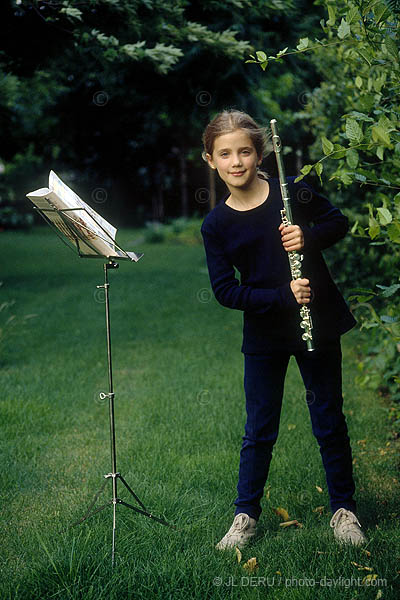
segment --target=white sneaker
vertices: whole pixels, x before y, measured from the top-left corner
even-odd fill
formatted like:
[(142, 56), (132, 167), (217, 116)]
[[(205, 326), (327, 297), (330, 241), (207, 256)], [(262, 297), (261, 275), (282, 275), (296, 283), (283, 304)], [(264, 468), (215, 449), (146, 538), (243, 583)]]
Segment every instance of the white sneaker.
[(361, 525), (353, 512), (344, 508), (339, 508), (331, 518), (330, 525), (334, 530), (334, 536), (339, 542), (346, 543), (350, 543), (357, 546), (366, 542), (367, 540), (361, 530)]
[(232, 548), (236, 546), (240, 548), (246, 545), (251, 538), (255, 535), (257, 520), (244, 513), (240, 513), (235, 516), (232, 526), (226, 534), (216, 546), (216, 549), (221, 550)]

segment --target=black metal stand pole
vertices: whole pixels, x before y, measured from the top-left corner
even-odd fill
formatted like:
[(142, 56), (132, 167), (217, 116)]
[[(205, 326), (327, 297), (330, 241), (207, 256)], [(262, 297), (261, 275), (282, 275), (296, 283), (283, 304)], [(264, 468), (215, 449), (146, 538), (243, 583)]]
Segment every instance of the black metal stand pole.
[[(174, 528), (175, 527), (164, 520), (155, 516), (146, 510), (144, 505), (117, 470), (116, 463), (116, 444), (115, 427), (114, 404), (114, 396), (112, 370), (111, 339), (110, 317), (109, 304), (109, 292), (108, 269), (114, 268), (118, 268), (120, 265), (112, 260), (104, 264), (104, 285), (98, 285), (97, 287), (105, 290), (106, 324), (108, 367), (109, 393), (100, 392), (100, 399), (109, 398), (109, 405), (110, 436), (111, 450), (111, 472), (105, 475), (105, 481), (100, 489), (96, 494), (85, 515), (80, 519), (71, 525), (74, 526), (79, 524), (108, 506), (113, 505), (112, 555), (112, 567), (114, 567), (115, 559), (116, 510), (117, 504), (121, 504), (162, 524)], [(112, 478), (112, 500), (96, 509), (92, 510), (97, 500), (104, 488), (107, 480)], [(118, 498), (117, 489), (117, 480), (120, 479), (122, 483), (134, 498), (141, 508), (129, 504)]]

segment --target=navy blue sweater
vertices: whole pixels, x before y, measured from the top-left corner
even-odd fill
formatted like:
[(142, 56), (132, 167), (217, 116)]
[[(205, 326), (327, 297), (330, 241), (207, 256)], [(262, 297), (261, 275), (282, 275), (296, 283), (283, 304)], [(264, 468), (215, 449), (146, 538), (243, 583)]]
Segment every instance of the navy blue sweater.
[[(211, 285), (216, 298), (223, 306), (244, 311), (244, 319), (242, 353), (262, 353), (272, 349), (286, 348), (294, 351), (307, 348), (301, 339), (302, 331), (300, 327), (299, 306), (290, 288), (291, 275), (287, 253), (282, 246), (280, 231), (282, 202), (278, 179), (269, 179), (270, 190), (267, 199), (255, 208), (239, 212), (225, 204), (226, 197), (206, 216), (201, 228), (205, 249)], [(303, 180), (295, 185), (293, 176), (288, 181), (294, 223), (301, 227), (304, 237), (302, 276), (309, 279), (312, 290), (312, 300), (309, 305), (313, 322), (313, 337), (316, 346), (335, 340), (357, 323), (332, 279), (321, 252), (343, 238), (348, 230), (348, 219), (322, 195), (318, 193)], [(235, 267), (240, 275), (240, 283), (236, 277)]]

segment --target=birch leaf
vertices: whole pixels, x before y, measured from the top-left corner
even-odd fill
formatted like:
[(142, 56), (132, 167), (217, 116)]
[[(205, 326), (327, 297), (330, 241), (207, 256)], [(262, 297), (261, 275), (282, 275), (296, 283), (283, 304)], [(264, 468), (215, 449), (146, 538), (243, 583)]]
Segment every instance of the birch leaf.
[(372, 217), (370, 217), (369, 220), (369, 225), (368, 232), (371, 239), (373, 239), (379, 235), (380, 231), (380, 227), (377, 221)]
[(377, 211), (381, 225), (386, 225), (392, 222), (393, 217), (392, 216), (391, 212), (385, 207), (379, 207), (378, 206)]
[(267, 55), (262, 51), (257, 51), (256, 53), (257, 59), (261, 62), (267, 61)]
[(284, 527), (285, 528), (294, 525), (301, 528), (302, 527), (303, 527), (302, 523), (298, 522), (298, 520), (294, 519), (296, 520), (292, 520), (280, 523), (280, 527)]
[[(346, 125), (345, 132), (347, 139), (351, 142), (356, 143), (354, 142), (360, 143), (363, 138), (363, 134), (362, 130), (360, 126), (355, 119), (349, 118), (346, 121)], [(375, 127), (378, 128), (378, 126)]]
[(325, 155), (328, 155), (332, 153), (334, 149), (334, 144), (324, 136), (321, 137), (322, 147), (323, 151)]
[(285, 521), (289, 521), (290, 519), (289, 515), (286, 509), (282, 508), (283, 507), (279, 507), (277, 508), (273, 508), (273, 511)]
[(349, 35), (351, 31), (349, 23), (343, 18), (342, 18), (341, 22), (338, 28), (337, 34), (340, 39), (344, 39), (347, 35)]
[(325, 506), (318, 506), (313, 509), (313, 512), (321, 514), (324, 512)]
[(367, 585), (371, 585), (371, 582), (377, 579), (378, 575), (376, 573), (371, 574), (373, 573), (367, 575), (363, 578), (362, 583), (363, 585), (367, 583)]
[(350, 561), (352, 565), (356, 566), (358, 570), (373, 571), (373, 568), (366, 566), (361, 565), (353, 561)]
[(307, 38), (300, 38), (300, 42), (299, 43), (296, 47), (296, 49), (300, 51), (304, 50), (309, 47), (309, 39)]
[(236, 555), (238, 563), (240, 563), (242, 558), (242, 554), (238, 547), (235, 547)]
[(247, 570), (250, 573), (254, 572), (259, 566), (257, 562), (257, 561), (256, 557), (251, 557), (243, 566), (243, 568)]
[(387, 146), (392, 147), (391, 140), (389, 134), (383, 127), (379, 125), (374, 125), (371, 130), (372, 136), (373, 141), (380, 143), (382, 142), (383, 144)]

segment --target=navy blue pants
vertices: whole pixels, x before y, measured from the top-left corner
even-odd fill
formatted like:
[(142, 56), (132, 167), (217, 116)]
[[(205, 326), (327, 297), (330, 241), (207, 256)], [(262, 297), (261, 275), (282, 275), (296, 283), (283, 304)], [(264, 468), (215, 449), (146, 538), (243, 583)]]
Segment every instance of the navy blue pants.
[(355, 512), (356, 506), (353, 496), (355, 489), (352, 471), (352, 457), (346, 422), (342, 410), (343, 403), (341, 365), (342, 356), (340, 340), (316, 349), (312, 353), (306, 350), (297, 352), (278, 350), (262, 355), (245, 354), (245, 370), (244, 383), (246, 398), (247, 419), (240, 456), (238, 491), (235, 514), (244, 513), (258, 520), (261, 512), (260, 502), (268, 474), (274, 443), (277, 441), (284, 385), (284, 381), (291, 353), (295, 356), (305, 386), (304, 399), (309, 409), (313, 432), (318, 442), (325, 471), (332, 513), (341, 507)]

